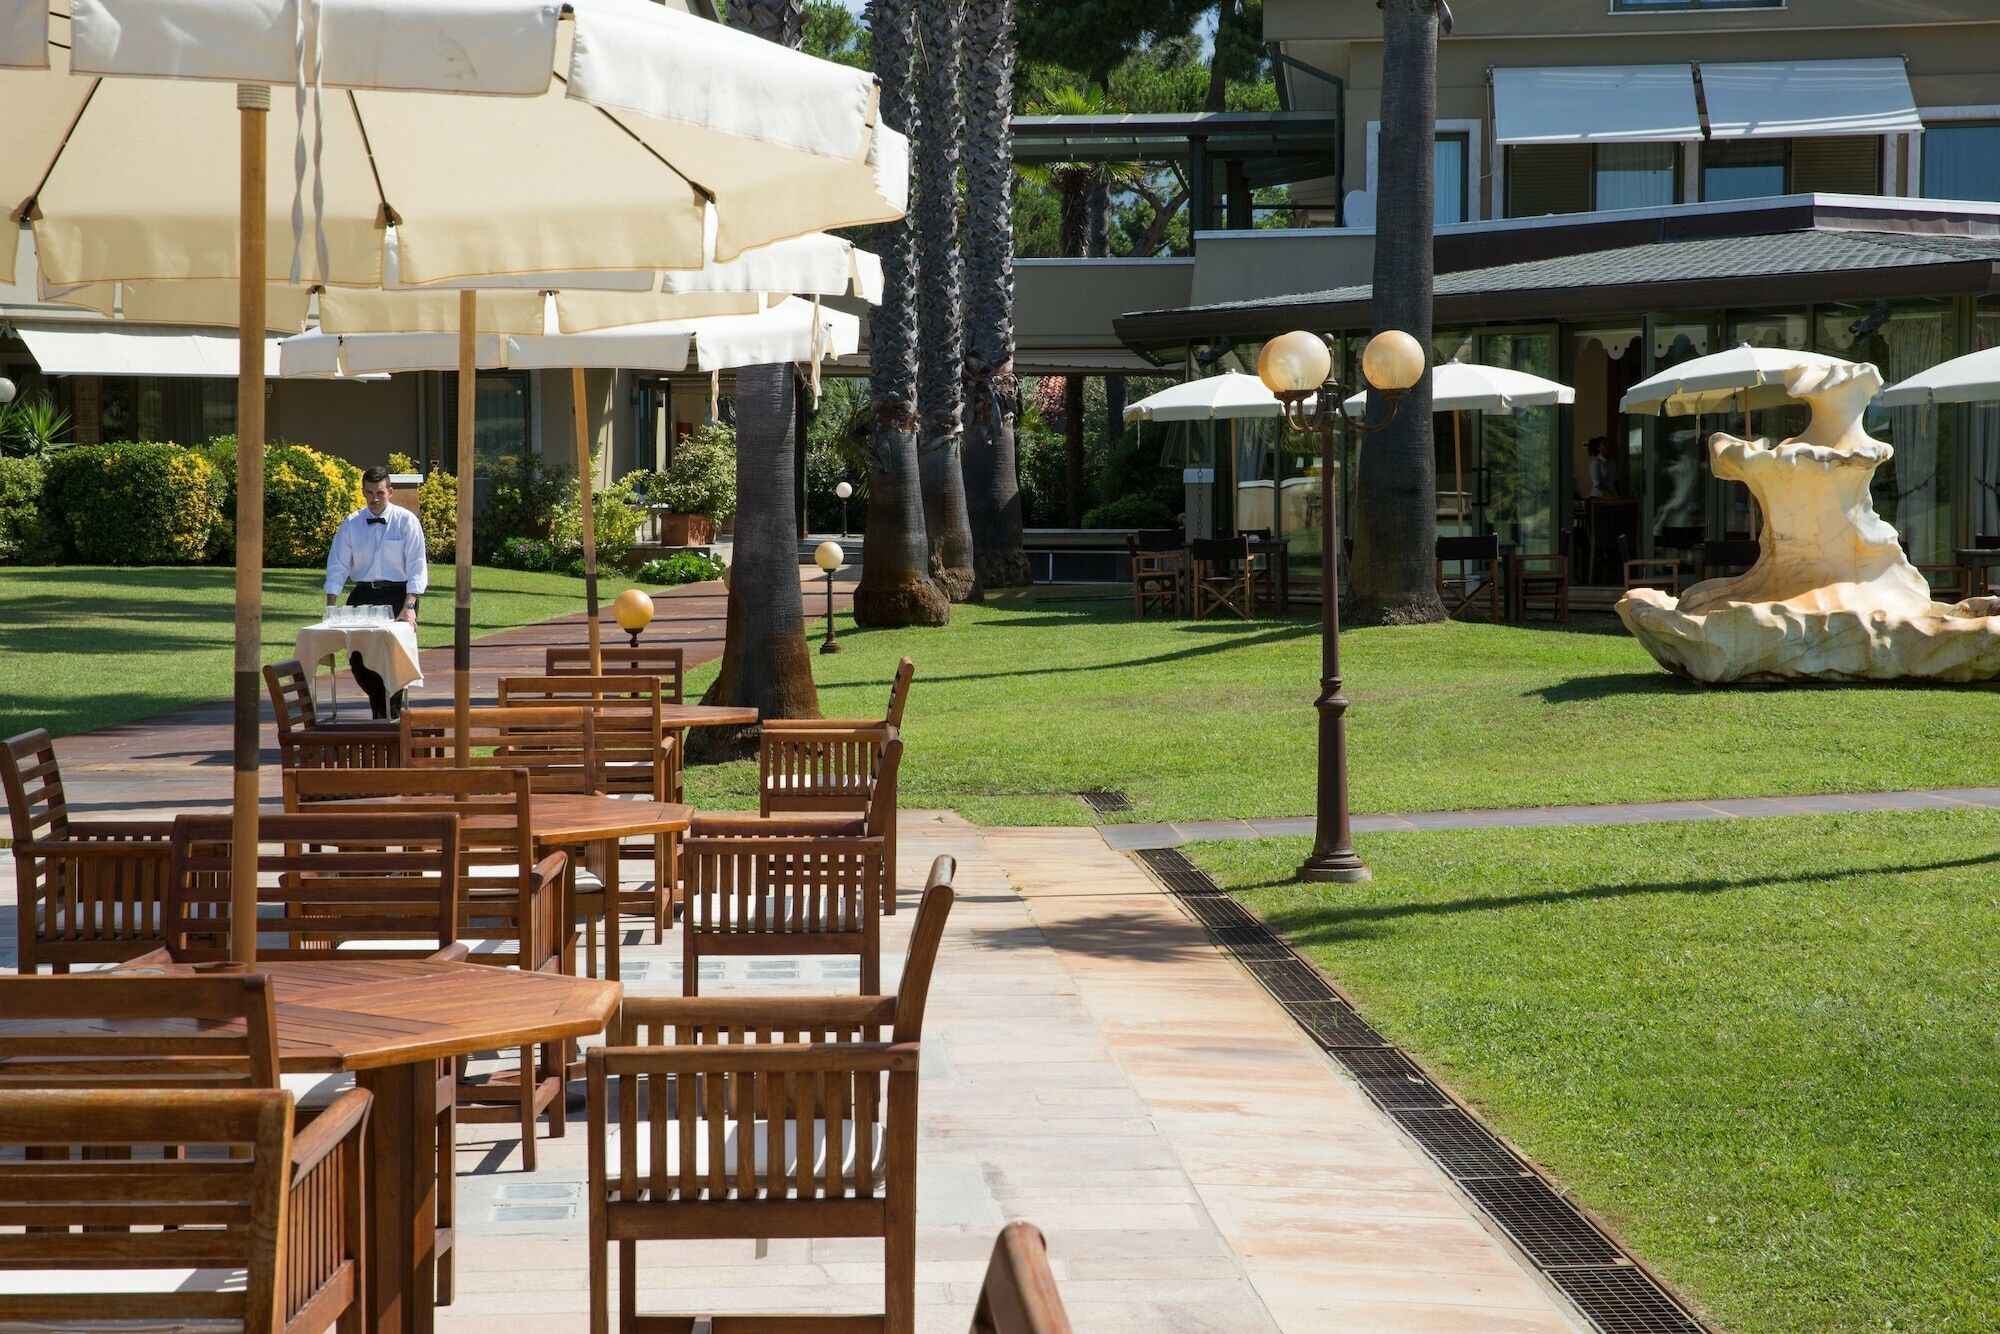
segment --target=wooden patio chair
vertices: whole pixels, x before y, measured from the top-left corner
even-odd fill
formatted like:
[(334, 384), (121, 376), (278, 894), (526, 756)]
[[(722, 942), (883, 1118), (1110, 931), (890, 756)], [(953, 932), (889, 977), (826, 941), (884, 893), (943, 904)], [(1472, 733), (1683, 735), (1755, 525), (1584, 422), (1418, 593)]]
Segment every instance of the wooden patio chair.
[(1023, 1219), (1008, 1223), (998, 1235), (969, 1329), (969, 1334), (1071, 1334), (1072, 1329), (1049, 1265), (1045, 1239), (1038, 1228)]
[(1191, 586), (1194, 619), (1199, 620), (1214, 612), (1229, 611), (1248, 621), (1255, 614), (1256, 576), (1248, 548), (1248, 539), (1240, 535), (1232, 538), (1196, 538), (1189, 546), (1192, 567)]
[[(2000, 556), (1993, 559), (1976, 561), (1968, 567), (1971, 591), (1970, 596), (1983, 596), (1992, 593), (1993, 584), (1990, 578), (1991, 572), (1996, 565), (2000, 565)], [(2000, 552), (2000, 534), (1990, 533), (1975, 533), (1971, 548), (1984, 552)]]
[(1135, 619), (1143, 619), (1148, 610), (1156, 609), (1169, 616), (1180, 616), (1186, 598), (1188, 577), (1187, 556), (1184, 538), (1178, 530), (1141, 530), (1128, 536), (1127, 543), (1130, 560)]
[(263, 667), (263, 675), (273, 706), (283, 768), (389, 768), (400, 764), (399, 732), (393, 720), (342, 723), (318, 721), (311, 674), (296, 658)]
[[(684, 651), (680, 647), (603, 644), (600, 651), (601, 674), (653, 676), (659, 679), (663, 701), (676, 704), (684, 702)], [(588, 646), (555, 646), (545, 651), (544, 675), (589, 675), (591, 671)]]
[(880, 718), (846, 718), (796, 719), (774, 718), (762, 720), (759, 727), (766, 730), (869, 727), (901, 729), (915, 669), (914, 660), (904, 655), (900, 660), (893, 677), (886, 711)]
[[(524, 770), (292, 770), (283, 777), (286, 810), (307, 813), (323, 802), (340, 801), (342, 815), (442, 814), (457, 817), (459, 827), (458, 938), (473, 962), (533, 971), (561, 972), (569, 937), (561, 891), (568, 854), (559, 851), (535, 860), (529, 778)], [(562, 1137), (567, 1126), (560, 1103), (567, 1052), (563, 1044), (518, 1048), (514, 1071), (504, 1077), (471, 1083), (460, 1073), (455, 1092), (459, 1119), (471, 1123), (518, 1123), (525, 1170), (537, 1169), (536, 1122), (548, 1113), (551, 1138)]]
[[(598, 675), (562, 674), (555, 675), (502, 677), (498, 685), (501, 707), (581, 707), (591, 711), (604, 792), (663, 802), (684, 801), (680, 733), (665, 726), (662, 717), (662, 682), (657, 678), (625, 674)], [(678, 883), (677, 835), (664, 834), (620, 846), (621, 859), (644, 858), (652, 861), (652, 887), (641, 894), (620, 890), (620, 911), (643, 911), (654, 923), (654, 943), (660, 943), (672, 919), (675, 889)]]
[(0, 1156), (0, 1199), (8, 1200), (7, 1223), (24, 1229), (9, 1236), (0, 1269), (0, 1327), (86, 1331), (238, 1329), (243, 1334), (318, 1334), (337, 1325), (344, 1334), (363, 1328), (365, 1227), (362, 1186), (369, 1093), (351, 1089), (295, 1134), (292, 1097), (281, 1090), (0, 1089), (0, 1149), (25, 1152)]
[(816, 998), (736, 997), (628, 998), (605, 1047), (588, 1052), (591, 1334), (607, 1334), (611, 1327), (607, 1247), (616, 1242), (620, 1258), (619, 1329), (693, 1330), (699, 1317), (641, 1315), (637, 1310), (639, 1241), (878, 1235), (885, 1245), (885, 1302), (880, 1315), (833, 1317), (727, 1315), (716, 1328), (743, 1332), (850, 1328), (914, 1334), (918, 1085), (922, 1024), (936, 956), (953, 899), (951, 858), (939, 858), (925, 889), (898, 994)]
[[(896, 913), (896, 790), (902, 746), (894, 726), (824, 723), (815, 727), (797, 726), (761, 730), (759, 754), (759, 815), (845, 813), (865, 816), (881, 808), (871, 830), (883, 839), (883, 911)], [(892, 741), (895, 757), (893, 764), (888, 760)]]
[(863, 836), (770, 835), (766, 836), (689, 838), (683, 853), (688, 908), (682, 928), (683, 994), (698, 995), (700, 962), (707, 958), (733, 956), (853, 955), (858, 959), (863, 994), (879, 992), (882, 840)]
[(1548, 604), (1557, 620), (1567, 621), (1569, 614), (1570, 568), (1570, 535), (1566, 532), (1557, 534), (1557, 551), (1515, 557), (1516, 589), (1521, 617), (1525, 620), (1531, 606), (1538, 602)]
[[(1483, 597), (1486, 602), (1486, 620), (1497, 625), (1501, 619), (1502, 573), (1498, 534), (1437, 538), (1435, 546), (1436, 589), (1446, 605), (1448, 618), (1455, 617)], [(1446, 564), (1456, 565), (1456, 572), (1447, 577)]]
[(39, 729), (0, 742), (0, 787), (8, 807), (17, 892), (17, 972), (36, 973), (44, 963), (60, 974), (75, 965), (118, 963), (162, 944), (160, 916), (171, 871), (171, 823), (164, 821), (71, 821), (53, 743), (47, 731)]
[(1680, 590), (1681, 561), (1674, 558), (1641, 558), (1626, 560), (1623, 565), (1623, 588), (1628, 592), (1636, 588), (1651, 588), (1660, 589), (1676, 597)]
[[(168, 977), (92, 972), (63, 977), (0, 977), (0, 1016), (33, 1029), (0, 1028), (0, 1089), (171, 1088), (280, 1088), (273, 995), (266, 977), (255, 973)], [(106, 1021), (144, 1024), (146, 1032), (108, 1025)]]

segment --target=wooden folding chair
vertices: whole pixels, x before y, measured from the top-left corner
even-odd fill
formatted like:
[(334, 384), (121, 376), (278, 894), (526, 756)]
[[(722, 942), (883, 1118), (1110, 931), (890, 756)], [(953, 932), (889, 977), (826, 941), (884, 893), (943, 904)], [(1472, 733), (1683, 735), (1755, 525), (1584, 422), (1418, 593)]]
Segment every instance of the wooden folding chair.
[(25, 1229), (9, 1237), (0, 1270), (0, 1324), (13, 1328), (95, 1331), (235, 1329), (245, 1334), (319, 1334), (336, 1325), (346, 1334), (362, 1330), (365, 1217), (362, 1198), (363, 1136), (371, 1095), (351, 1089), (295, 1135), (291, 1095), (279, 1090), (43, 1089), (0, 1088), (0, 1150), (18, 1149), (26, 1156), (0, 1155), (0, 1199), (7, 1200), (7, 1224)]
[[(1486, 619), (1493, 624), (1500, 623), (1502, 580), (1498, 534), (1436, 538), (1435, 559), (1437, 590), (1446, 604), (1448, 618), (1454, 617), (1483, 597), (1487, 603)], [(1457, 572), (1448, 578), (1445, 568), (1447, 564), (1457, 565)]]
[(1148, 610), (1158, 610), (1169, 616), (1180, 616), (1184, 604), (1188, 579), (1187, 552), (1182, 534), (1177, 530), (1142, 530), (1128, 536), (1135, 619), (1143, 619)]
[(319, 722), (309, 672), (296, 658), (263, 667), (263, 675), (273, 706), (283, 768), (389, 768), (400, 764), (399, 732), (394, 721)]
[(638, 1242), (707, 1238), (880, 1236), (885, 1246), (885, 1311), (875, 1316), (817, 1317), (730, 1314), (720, 1326), (742, 1332), (849, 1328), (914, 1333), (918, 1084), (922, 1023), (936, 957), (953, 898), (950, 858), (939, 858), (925, 891), (898, 994), (831, 998), (629, 998), (605, 1046), (588, 1052), (591, 1332), (610, 1332), (608, 1246), (620, 1247), (619, 1327), (692, 1331), (699, 1316), (642, 1316), (637, 1310)]
[(35, 974), (44, 963), (60, 974), (75, 964), (119, 963), (161, 945), (160, 914), (171, 869), (171, 824), (164, 821), (71, 821), (53, 743), (46, 730), (37, 729), (0, 743), (0, 787), (8, 807), (17, 892), (17, 972)]
[(1204, 538), (1191, 541), (1193, 616), (1198, 621), (1213, 612), (1230, 611), (1246, 621), (1255, 615), (1256, 579), (1246, 536), (1229, 538)]

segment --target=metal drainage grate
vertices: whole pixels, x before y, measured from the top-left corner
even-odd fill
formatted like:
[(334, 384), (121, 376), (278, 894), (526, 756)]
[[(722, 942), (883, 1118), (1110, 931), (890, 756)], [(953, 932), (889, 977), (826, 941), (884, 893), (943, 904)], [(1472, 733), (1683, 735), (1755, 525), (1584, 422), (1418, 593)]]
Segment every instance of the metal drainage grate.
[(1091, 809), (1097, 816), (1129, 811), (1132, 807), (1129, 797), (1121, 791), (1110, 789), (1087, 789), (1076, 793)]
[(1703, 1334), (1704, 1327), (1676, 1304), (1642, 1271), (1629, 1265), (1556, 1268), (1548, 1271), (1548, 1278), (1576, 1304), (1588, 1312), (1599, 1325), (1626, 1334)]
[(1326, 1052), (1345, 1067), (1371, 1099), (1404, 1129), (1603, 1334), (1705, 1334), (1706, 1327), (1571, 1203), (1362, 1018), (1328, 980), (1178, 849), (1143, 849), (1134, 854), (1196, 920), (1274, 996)]

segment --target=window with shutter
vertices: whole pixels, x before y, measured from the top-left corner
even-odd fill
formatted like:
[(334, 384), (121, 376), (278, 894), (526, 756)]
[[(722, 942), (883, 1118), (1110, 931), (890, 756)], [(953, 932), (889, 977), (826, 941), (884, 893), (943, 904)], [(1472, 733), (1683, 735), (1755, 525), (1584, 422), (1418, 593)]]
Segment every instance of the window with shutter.
[(1583, 144), (1509, 146), (1507, 152), (1506, 213), (1509, 218), (1585, 212), (1591, 208), (1592, 174), (1591, 145)]
[(1873, 195), (1881, 194), (1881, 161), (1882, 139), (1872, 136), (1800, 137), (1792, 141), (1791, 191), (1797, 193), (1810, 192)]

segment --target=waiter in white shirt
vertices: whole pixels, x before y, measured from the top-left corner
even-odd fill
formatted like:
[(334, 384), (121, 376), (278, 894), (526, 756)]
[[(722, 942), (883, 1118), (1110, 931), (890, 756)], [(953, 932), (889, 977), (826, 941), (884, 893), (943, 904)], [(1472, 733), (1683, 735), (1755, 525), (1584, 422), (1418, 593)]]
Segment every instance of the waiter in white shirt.
[[(343, 587), (350, 581), (354, 584), (348, 606), (384, 605), (394, 608), (396, 619), (415, 625), (419, 600), (427, 588), (428, 576), (424, 536), (417, 514), (390, 503), (389, 471), (379, 466), (364, 470), (361, 484), (366, 505), (343, 521), (331, 544), (324, 587), (328, 606), (334, 605)], [(388, 697), (381, 676), (364, 665), (361, 654), (350, 654), (350, 667), (355, 680), (367, 696), (375, 719), (400, 715), (405, 692)]]

